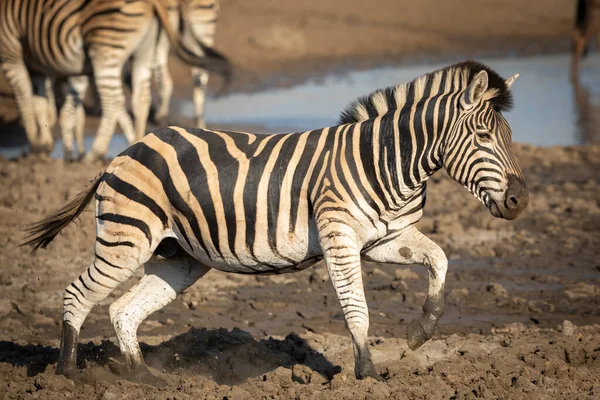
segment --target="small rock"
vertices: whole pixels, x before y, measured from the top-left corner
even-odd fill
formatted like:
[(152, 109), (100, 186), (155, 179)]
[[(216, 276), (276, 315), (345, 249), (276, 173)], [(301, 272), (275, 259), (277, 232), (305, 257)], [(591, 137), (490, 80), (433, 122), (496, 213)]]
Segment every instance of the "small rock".
[(508, 293), (506, 289), (501, 285), (498, 283), (492, 282), (486, 287), (486, 291), (498, 296), (504, 297), (508, 297)]
[(395, 270), (394, 275), (395, 280), (415, 280), (419, 278), (418, 274), (410, 269), (408, 268), (399, 268)]
[(119, 397), (117, 394), (109, 392), (110, 391), (105, 391), (101, 399), (104, 400), (115, 400), (119, 398)]
[(329, 279), (329, 275), (326, 269), (324, 268), (315, 268), (311, 274), (309, 278), (309, 283), (320, 283), (325, 282)]
[(390, 277), (390, 275), (386, 272), (380, 268), (376, 267), (370, 272), (372, 273), (368, 274), (375, 277), (380, 277), (385, 279), (389, 279)]
[(301, 384), (306, 384), (310, 383), (313, 372), (308, 366), (301, 364), (297, 364), (292, 367), (292, 380)]
[(528, 308), (531, 312), (539, 314), (550, 313), (555, 311), (555, 306), (552, 304), (542, 300), (533, 300), (528, 302)]
[(238, 400), (238, 399), (243, 400), (252, 400), (253, 396), (246, 390), (238, 386), (233, 386), (230, 391), (229, 394), (228, 398)]
[(335, 375), (331, 381), (331, 390), (335, 390), (347, 387), (347, 383), (348, 377), (345, 373), (339, 373)]
[(452, 289), (450, 293), (450, 297), (457, 299), (463, 299), (468, 297), (469, 295), (469, 290), (466, 288), (460, 288), (456, 289)]
[(387, 383), (383, 382), (376, 382), (372, 387), (370, 390), (373, 399), (388, 399), (391, 393)]
[(563, 325), (560, 325), (558, 330), (563, 332), (564, 335), (569, 337), (574, 335), (577, 328), (572, 322), (568, 320), (564, 320), (562, 324)]
[(273, 371), (271, 379), (273, 381), (280, 386), (286, 388), (291, 386), (293, 380), (292, 375), (292, 370), (284, 367), (279, 367)]
[(4, 299), (0, 299), (0, 317), (3, 317), (7, 315), (13, 310), (13, 306), (11, 301)]

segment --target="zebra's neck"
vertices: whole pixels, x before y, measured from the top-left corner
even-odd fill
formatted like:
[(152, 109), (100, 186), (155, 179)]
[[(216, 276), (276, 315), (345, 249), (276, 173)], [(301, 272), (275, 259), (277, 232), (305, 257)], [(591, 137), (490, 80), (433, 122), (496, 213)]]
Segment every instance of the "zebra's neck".
[[(443, 118), (430, 111), (432, 99), (424, 101), (414, 106), (409, 105), (399, 110), (394, 110), (379, 117), (363, 121), (359, 125), (361, 136), (370, 134), (370, 140), (372, 144), (371, 164), (376, 181), (387, 198), (395, 200), (396, 206), (411, 198), (415, 193), (422, 191), (424, 185), (428, 178), (442, 166), (441, 154), (444, 123)], [(360, 139), (364, 142), (365, 138)]]

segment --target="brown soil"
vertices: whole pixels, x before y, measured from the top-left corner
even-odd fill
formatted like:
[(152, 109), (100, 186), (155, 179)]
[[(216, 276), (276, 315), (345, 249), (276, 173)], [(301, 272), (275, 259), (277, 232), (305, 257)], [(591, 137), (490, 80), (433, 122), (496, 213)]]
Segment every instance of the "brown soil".
[(513, 223), (493, 218), (470, 194), (441, 173), (432, 178), (421, 230), (442, 246), (450, 259), (446, 296), (447, 310), (433, 339), (415, 352), (408, 349), (404, 334), (408, 321), (419, 313), (428, 287), (424, 268), (364, 264), (364, 277), (371, 314), (371, 348), (377, 369), (388, 376), (388, 381), (354, 380), (351, 342), (323, 264), (296, 274), (268, 277), (249, 277), (213, 271), (168, 307), (150, 317), (138, 330), (145, 356), (153, 372), (169, 383), (163, 389), (124, 380), (112, 372), (118, 364), (119, 357), (107, 307), (131, 285), (126, 283), (91, 313), (83, 327), (79, 362), (86, 369), (79, 384), (54, 374), (58, 355), (62, 290), (86, 268), (93, 254), (94, 232), (91, 212), (85, 213), (78, 224), (70, 226), (48, 248), (34, 257), (18, 246), (23, 226), (52, 211), (102, 169), (101, 165), (86, 170), (55, 160), (28, 158), (0, 163), (0, 265), (0, 398), (41, 397), (45, 398), (172, 398), (430, 398), (597, 398), (600, 394), (600, 175), (600, 146), (581, 148), (539, 148), (517, 144), (516, 151), (523, 166), (531, 194), (531, 203), (525, 214)]
[[(513, 223), (495, 219), (469, 194), (440, 173), (432, 179), (421, 230), (442, 246), (450, 259), (445, 314), (433, 339), (417, 351), (410, 351), (404, 338), (407, 322), (419, 313), (428, 287), (424, 269), (364, 263), (364, 277), (371, 314), (371, 348), (377, 369), (388, 376), (388, 381), (354, 380), (351, 342), (323, 264), (296, 274), (273, 277), (247, 277), (213, 271), (168, 307), (150, 317), (138, 330), (148, 365), (169, 384), (161, 389), (124, 380), (112, 372), (120, 361), (113, 330), (108, 318), (108, 306), (135, 282), (126, 283), (91, 313), (82, 330), (79, 361), (84, 370), (81, 383), (54, 375), (58, 352), (63, 289), (86, 268), (93, 254), (94, 232), (92, 213), (85, 213), (78, 223), (67, 228), (48, 249), (33, 257), (18, 245), (23, 227), (57, 208), (104, 167), (85, 168), (55, 160), (28, 158), (0, 163), (0, 398), (148, 399), (183, 398), (255, 399), (264, 398), (415, 398), (424, 399), (495, 398), (576, 399), (600, 397), (600, 146), (546, 149), (518, 144), (516, 149), (531, 191), (531, 203), (525, 214)], [(320, 73), (461, 54), (470, 57), (511, 50), (516, 53), (567, 50), (575, 4), (559, 0), (521, 2), (480, 0), (399, 2), (392, 0), (374, 2), (329, 0), (309, 1), (224, 1), (216, 45), (231, 57), (237, 69), (233, 90), (254, 90), (263, 86), (288, 85)], [(178, 95), (187, 95), (188, 70), (174, 62)], [(11, 112), (10, 100), (0, 98), (0, 111)]]

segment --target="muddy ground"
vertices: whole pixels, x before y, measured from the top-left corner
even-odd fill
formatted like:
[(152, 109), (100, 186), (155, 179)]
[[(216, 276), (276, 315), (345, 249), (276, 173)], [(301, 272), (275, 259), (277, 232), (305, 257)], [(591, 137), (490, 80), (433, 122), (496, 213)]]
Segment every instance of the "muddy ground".
[[(446, 399), (476, 398), (535, 399), (600, 398), (600, 146), (543, 149), (519, 144), (515, 146), (529, 185), (532, 202), (524, 215), (513, 223), (495, 219), (466, 191), (440, 173), (432, 179), (421, 230), (442, 246), (450, 260), (446, 297), (447, 308), (433, 339), (416, 351), (409, 350), (404, 336), (409, 320), (419, 314), (428, 287), (424, 268), (364, 263), (364, 277), (371, 314), (371, 348), (377, 369), (388, 377), (385, 382), (354, 380), (352, 346), (323, 264), (297, 274), (269, 277), (246, 277), (212, 271), (185, 294), (144, 323), (138, 332), (148, 365), (169, 385), (160, 388), (127, 381), (112, 372), (120, 361), (107, 306), (127, 290), (143, 271), (91, 312), (82, 330), (79, 363), (85, 370), (79, 383), (54, 375), (58, 354), (63, 289), (87, 267), (93, 255), (94, 234), (92, 213), (85, 213), (78, 224), (68, 227), (47, 250), (34, 257), (18, 245), (23, 227), (56, 208), (104, 168), (100, 165), (85, 168), (57, 160), (25, 158), (0, 163), (0, 398), (146, 399), (373, 398)], [(287, 85), (328, 72), (460, 55), (517, 54), (567, 50), (575, 4), (561, 0), (492, 2), (479, 0), (401, 2), (390, 0), (372, 2), (328, 0), (293, 2), (258, 0), (252, 2), (225, 0), (216, 43), (237, 66), (233, 90), (255, 90), (262, 87)], [(190, 96), (187, 69), (174, 62), (178, 96)], [(0, 112), (10, 105), (10, 99), (2, 98)]]
[(54, 210), (104, 167), (82, 169), (62, 161), (27, 158), (14, 161), (0, 161), (0, 299), (0, 397), (11, 398), (141, 398), (254, 398), (455, 398), (599, 398), (600, 392), (600, 146), (581, 148), (539, 148), (517, 144), (517, 155), (523, 166), (531, 194), (531, 204), (523, 216), (512, 222), (495, 219), (467, 192), (440, 172), (432, 178), (421, 230), (442, 246), (450, 260), (446, 297), (447, 310), (433, 339), (416, 351), (410, 351), (404, 338), (407, 323), (420, 312), (428, 286), (424, 268), (364, 263), (364, 276), (371, 318), (370, 343), (376, 367), (389, 378), (384, 382), (354, 380), (352, 346), (323, 264), (296, 274), (268, 277), (249, 277), (212, 271), (179, 299), (150, 317), (138, 330), (145, 356), (154, 373), (169, 383), (164, 389), (126, 381), (113, 373), (120, 359), (107, 307), (131, 285), (130, 281), (90, 313), (82, 331), (79, 360), (85, 371), (82, 384), (54, 375), (59, 345), (62, 290), (86, 268), (93, 255), (94, 231), (91, 211), (84, 214), (77, 225), (70, 226), (49, 247), (34, 257), (18, 246), (23, 226)]

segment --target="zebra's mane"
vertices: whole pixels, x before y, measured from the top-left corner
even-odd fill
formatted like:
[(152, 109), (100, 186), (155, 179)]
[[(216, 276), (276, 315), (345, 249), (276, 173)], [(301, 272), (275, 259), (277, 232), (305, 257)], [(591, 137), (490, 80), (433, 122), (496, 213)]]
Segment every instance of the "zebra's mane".
[(509, 111), (512, 107), (512, 94), (506, 85), (505, 80), (487, 66), (481, 63), (473, 61), (464, 61), (419, 77), (410, 82), (377, 90), (354, 101), (342, 111), (340, 118), (340, 124), (354, 123), (366, 120), (400, 108), (407, 102), (408, 97), (415, 98), (421, 98), (429, 81), (440, 80), (444, 73), (454, 74), (460, 74), (465, 82), (470, 82), (476, 74), (485, 69), (488, 75), (488, 88), (483, 98), (491, 103), (497, 111)]

